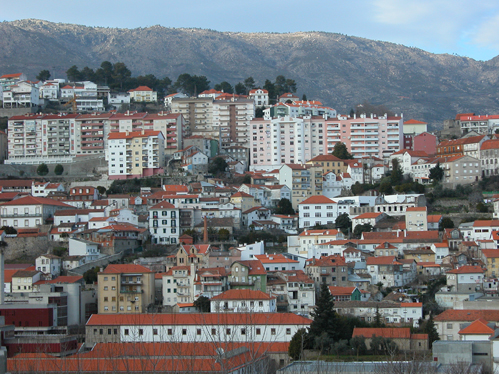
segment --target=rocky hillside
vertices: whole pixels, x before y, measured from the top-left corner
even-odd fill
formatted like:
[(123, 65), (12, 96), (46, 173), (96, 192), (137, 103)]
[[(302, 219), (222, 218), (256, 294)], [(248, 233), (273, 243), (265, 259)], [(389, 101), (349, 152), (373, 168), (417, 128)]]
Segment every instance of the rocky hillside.
[(454, 117), (457, 112), (498, 113), (499, 57), (486, 62), (450, 55), (437, 55), (418, 49), (395, 44), (324, 32), (305, 32), (285, 34), (220, 32), (198, 29), (174, 29), (158, 26), (134, 29), (97, 28), (68, 24), (58, 24), (34, 19), (0, 23), (0, 73), (26, 72), (31, 79), (42, 69), (48, 69), (60, 78), (71, 65), (97, 67), (105, 60), (124, 62), (135, 75), (151, 73), (159, 77), (169, 76), (173, 81), (182, 73), (206, 75), (213, 84), (225, 80), (234, 84), (252, 75), (259, 84), (263, 84), (265, 77), (273, 80), (279, 73), (297, 81), (300, 95), (305, 92), (309, 99), (318, 99), (342, 112), (347, 112), (356, 104), (366, 100), (374, 104), (384, 104), (396, 113), (404, 112), (404, 117), (425, 120), (440, 128), (443, 119)]

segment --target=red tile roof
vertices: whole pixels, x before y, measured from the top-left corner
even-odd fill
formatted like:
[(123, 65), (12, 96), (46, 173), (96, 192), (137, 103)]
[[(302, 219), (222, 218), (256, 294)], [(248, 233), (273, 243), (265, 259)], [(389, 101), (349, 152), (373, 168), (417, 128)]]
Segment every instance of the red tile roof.
[(236, 262), (245, 266), (249, 268), (248, 276), (249, 275), (263, 275), (267, 274), (266, 270), (264, 268), (262, 263), (258, 260), (247, 260), (245, 261), (236, 261)]
[(410, 212), (413, 211), (422, 211), (426, 212), (427, 211), (427, 207), (409, 207), (405, 210)]
[(370, 257), (366, 258), (366, 264), (369, 265), (400, 265), (402, 264), (398, 262), (394, 256), (380, 256), (378, 257)]
[(160, 209), (175, 209), (175, 206), (172, 204), (166, 201), (162, 201), (155, 205), (150, 208), (149, 209), (149, 210)]
[(200, 326), (207, 325), (246, 325), (250, 324), (273, 325), (309, 325), (312, 321), (309, 319), (293, 313), (256, 313), (252, 314), (242, 313), (209, 313), (203, 314), (193, 313), (191, 314), (136, 314), (132, 315), (120, 314), (93, 314), (87, 322), (86, 326), (113, 325), (196, 325)]
[(281, 263), (299, 263), (299, 261), (290, 259), (286, 257), (282, 254), (265, 254), (263, 255), (255, 255), (255, 259), (256, 257), (262, 264)]
[(333, 286), (329, 286), (329, 290), (331, 294), (331, 295), (336, 296), (348, 295), (348, 296), (352, 295), (352, 294), (356, 288), (357, 287), (343, 287)]
[(141, 265), (123, 264), (112, 264), (107, 266), (105, 270), (100, 273), (108, 274), (112, 274), (133, 273), (149, 273), (153, 272), (149, 269)]
[(315, 195), (317, 196), (312, 196), (303, 201), (299, 203), (299, 205), (312, 204), (335, 204), (335, 201), (332, 200), (322, 195)]
[(12, 200), (4, 203), (2, 206), (8, 206), (29, 205), (48, 205), (74, 209), (74, 207), (56, 200), (48, 198), (27, 196), (18, 199)]
[(486, 140), (486, 141), (482, 143), (480, 150), (497, 149), (499, 149), (499, 139), (495, 139), (491, 140)]
[(354, 219), (369, 219), (376, 218), (385, 213), (379, 212), (367, 212), (353, 218)]
[(487, 258), (499, 258), (499, 249), (482, 249), (482, 254)]
[(484, 273), (484, 271), (481, 267), (477, 266), (465, 265), (457, 269), (447, 271), (447, 274), (461, 274), (480, 273), (480, 274)]
[(271, 297), (270, 295), (259, 290), (241, 289), (231, 289), (211, 298), (211, 300), (268, 300), (275, 299), (275, 297)]
[(129, 90), (128, 92), (145, 91), (153, 91), (152, 89), (146, 86), (140, 86), (134, 89)]
[(448, 309), (443, 312), (435, 317), (434, 320), (436, 322), (461, 321), (466, 321), (471, 322), (481, 318), (487, 321), (494, 322), (499, 322), (499, 310), (458, 310)]
[(485, 320), (481, 318), (479, 318), (473, 322), (468, 326), (460, 330), (459, 333), (461, 335), (485, 335), (489, 336), (493, 334), (495, 330), (490, 327), (486, 325), (489, 323)]
[(428, 124), (425, 122), (419, 121), (414, 119), (410, 119), (410, 120), (404, 122), (404, 125), (419, 124)]
[(315, 157), (308, 161), (306, 162), (316, 162), (333, 161), (344, 161), (335, 156), (330, 154), (325, 154), (327, 155), (319, 155)]

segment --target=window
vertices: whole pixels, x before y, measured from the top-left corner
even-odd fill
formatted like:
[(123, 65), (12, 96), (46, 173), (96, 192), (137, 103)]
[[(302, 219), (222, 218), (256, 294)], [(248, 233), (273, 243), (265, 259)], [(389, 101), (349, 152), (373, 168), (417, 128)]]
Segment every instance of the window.
[(291, 328), (286, 328), (286, 335), (291, 335)]
[(128, 336), (129, 334), (129, 329), (125, 329), (124, 331), (124, 335)]
[(216, 335), (216, 329), (214, 328), (211, 329), (211, 334), (214, 335)]
[(173, 335), (173, 329), (169, 328), (167, 332), (169, 336), (170, 335)]
[(201, 330), (202, 329), (198, 328), (196, 333), (197, 333), (198, 336), (202, 335), (201, 334)]
[(241, 330), (241, 335), (246, 335), (246, 330), (247, 329), (243, 328)]
[(183, 328), (185, 329), (182, 329), (182, 335), (185, 335), (183, 336), (187, 335), (187, 329)]
[(260, 328), (256, 328), (256, 335), (261, 335), (261, 329)]
[(153, 330), (153, 335), (158, 335), (158, 330), (159, 329), (155, 328)]
[(226, 335), (231, 335), (231, 330), (232, 329), (228, 328), (226, 330)]
[(143, 334), (143, 329), (139, 329), (139, 336), (142, 336)]
[(276, 328), (271, 328), (271, 335), (276, 335)]

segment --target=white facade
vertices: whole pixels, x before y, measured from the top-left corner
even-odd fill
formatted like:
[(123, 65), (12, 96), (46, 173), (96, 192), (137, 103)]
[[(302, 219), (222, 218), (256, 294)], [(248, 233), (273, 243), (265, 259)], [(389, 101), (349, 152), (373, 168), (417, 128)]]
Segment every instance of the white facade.
[(94, 242), (89, 241), (80, 239), (69, 238), (69, 256), (81, 256), (85, 257), (85, 261), (88, 262), (92, 261), (97, 260), (100, 256), (99, 244)]
[(322, 225), (333, 224), (338, 216), (338, 204), (334, 201), (324, 196), (315, 196), (303, 201), (299, 205), (299, 228), (306, 228), (318, 225)]
[(268, 300), (253, 300), (249, 299), (245, 300), (220, 300), (218, 299), (210, 301), (210, 310), (217, 313), (222, 312), (247, 313), (272, 313), (276, 312), (276, 299), (275, 297)]
[(37, 257), (35, 261), (35, 265), (36, 269), (46, 275), (50, 274), (53, 278), (59, 276), (61, 272), (62, 262), (61, 258), (53, 255), (42, 255)]
[(256, 89), (254, 89), (249, 91), (249, 97), (254, 100), (255, 104), (255, 106), (268, 106), (269, 104), (269, 100), (268, 91), (260, 88)]
[(178, 243), (180, 227), (179, 209), (167, 202), (162, 202), (157, 204), (149, 209), (149, 231), (152, 239), (152, 243), (159, 244), (174, 244)]
[(261, 242), (257, 242), (252, 244), (246, 244), (237, 248), (241, 253), (241, 260), (243, 261), (252, 260), (256, 260), (255, 256), (258, 255), (263, 255), (265, 250), (264, 243), (262, 240)]

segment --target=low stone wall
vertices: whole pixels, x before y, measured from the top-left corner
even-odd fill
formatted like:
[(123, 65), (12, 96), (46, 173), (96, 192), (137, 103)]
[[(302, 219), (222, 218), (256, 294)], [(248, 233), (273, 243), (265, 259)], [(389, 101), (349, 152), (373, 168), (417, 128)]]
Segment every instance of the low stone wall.
[(35, 258), (42, 254), (46, 254), (49, 250), (60, 245), (56, 242), (50, 242), (47, 236), (40, 236), (36, 237), (26, 237), (4, 238), (7, 245), (4, 249), (5, 261), (13, 261), (26, 258)]

